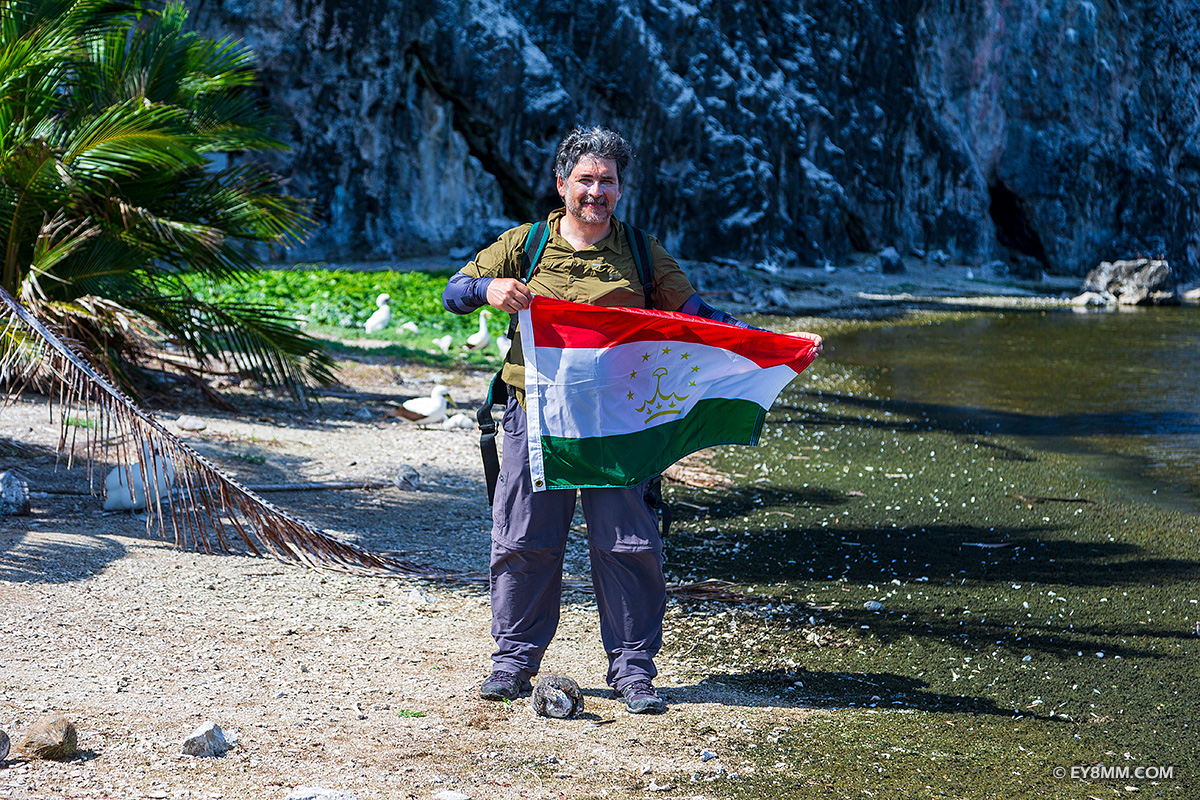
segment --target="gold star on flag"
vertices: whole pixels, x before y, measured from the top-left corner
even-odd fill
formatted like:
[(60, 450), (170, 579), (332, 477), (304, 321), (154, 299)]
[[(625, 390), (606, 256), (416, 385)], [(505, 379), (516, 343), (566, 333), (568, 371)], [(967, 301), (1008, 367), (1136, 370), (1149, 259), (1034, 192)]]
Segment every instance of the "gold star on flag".
[(635, 369), (633, 372), (632, 370), (629, 377), (632, 378), (630, 379), (636, 378), (637, 373)]
[(631, 400), (634, 399), (634, 393), (630, 390), (627, 395), (627, 399)]
[(690, 353), (685, 352), (680, 356), (682, 360), (686, 360), (690, 358)]
[(667, 346), (662, 349), (662, 354), (667, 355), (665, 354), (669, 354), (670, 350), (670, 346)]
[(650, 355), (649, 353), (645, 353), (642, 357), (643, 362), (648, 361), (649, 357), (650, 359)]
[(700, 368), (700, 366), (699, 365), (695, 365), (691, 367), (691, 371), (694, 372), (698, 372)]

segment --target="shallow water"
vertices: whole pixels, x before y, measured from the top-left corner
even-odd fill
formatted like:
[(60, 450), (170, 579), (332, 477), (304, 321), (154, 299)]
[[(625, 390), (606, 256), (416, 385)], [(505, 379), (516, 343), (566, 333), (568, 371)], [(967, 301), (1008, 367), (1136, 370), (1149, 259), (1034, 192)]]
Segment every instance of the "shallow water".
[(828, 362), (864, 368), (868, 397), (928, 417), (932, 423), (987, 433), (1023, 437), (1033, 448), (1092, 455), (1091, 463), (1124, 483), (1131, 493), (1200, 511), (1200, 311), (1188, 307), (1101, 312), (1011, 312), (945, 320), (934, 323), (870, 328), (831, 339), (824, 350)]

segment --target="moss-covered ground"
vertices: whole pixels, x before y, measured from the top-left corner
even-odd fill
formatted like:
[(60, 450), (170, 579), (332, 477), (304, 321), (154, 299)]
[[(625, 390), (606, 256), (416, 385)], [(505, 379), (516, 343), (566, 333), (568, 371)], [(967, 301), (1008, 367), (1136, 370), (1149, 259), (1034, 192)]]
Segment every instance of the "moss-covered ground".
[[(803, 720), (761, 736), (712, 731), (741, 758), (740, 777), (722, 789), (735, 797), (1195, 797), (1200, 790), (1200, 570), (1200, 515), (1132, 495), (1079, 458), (1036, 449), (1023, 439), (869, 395), (857, 370), (819, 361), (774, 405), (759, 448), (720, 448), (709, 463), (736, 478), (734, 489), (669, 488), (676, 518), (666, 552), (670, 577), (681, 580), (715, 577), (737, 582), (761, 600), (720, 608), (710, 603), (671, 615), (664, 656), (701, 679), (737, 688), (763, 705), (813, 709)], [(822, 332), (841, 323), (817, 321), (806, 327)]]

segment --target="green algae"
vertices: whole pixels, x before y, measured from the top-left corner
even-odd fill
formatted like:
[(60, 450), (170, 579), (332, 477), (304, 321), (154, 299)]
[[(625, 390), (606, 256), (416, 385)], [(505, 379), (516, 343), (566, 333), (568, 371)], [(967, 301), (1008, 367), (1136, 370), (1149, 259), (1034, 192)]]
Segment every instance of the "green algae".
[[(986, 414), (894, 401), (880, 391), (879, 365), (819, 361), (775, 404), (759, 448), (721, 448), (709, 462), (735, 478), (736, 489), (669, 488), (677, 519), (666, 548), (667, 571), (678, 580), (714, 577), (743, 583), (762, 602), (713, 611), (710, 604), (671, 616), (664, 653), (697, 679), (734, 687), (768, 705), (812, 710), (803, 723), (777, 735), (750, 737), (735, 749), (741, 768), (718, 792), (732, 797), (1033, 797), (1188, 796), (1196, 782), (1200, 628), (1200, 514), (1166, 502), (1075, 452), (1055, 452)], [(1090, 765), (1174, 768), (1166, 780), (1072, 779), (1070, 769)], [(807, 329), (848, 335), (858, 322), (814, 320)], [(907, 326), (932, 324), (927, 315), (901, 321)]]

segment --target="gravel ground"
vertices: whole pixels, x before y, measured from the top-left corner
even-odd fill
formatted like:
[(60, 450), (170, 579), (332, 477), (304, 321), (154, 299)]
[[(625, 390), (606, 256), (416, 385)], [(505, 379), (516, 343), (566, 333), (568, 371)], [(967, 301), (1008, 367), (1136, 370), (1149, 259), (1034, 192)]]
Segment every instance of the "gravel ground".
[[(544, 669), (568, 673), (585, 688), (584, 716), (564, 722), (536, 717), (526, 698), (508, 705), (479, 700), (478, 685), (488, 668), (490, 614), (481, 580), (444, 584), (307, 570), (263, 558), (181, 551), (161, 539), (142, 517), (101, 512), (101, 499), (76, 493), (88, 487), (87, 467), (55, 462), (59, 427), (36, 398), (25, 398), (0, 410), (0, 469), (19, 469), (38, 493), (30, 517), (0, 517), (0, 728), (12, 737), (14, 752), (0, 764), (0, 798), (283, 798), (297, 786), (327, 787), (365, 798), (727, 797), (740, 776), (765, 767), (746, 757), (757, 741), (824, 711), (747, 695), (704, 678), (721, 665), (696, 663), (684, 621), (705, 609), (671, 603), (658, 682), (672, 707), (662, 717), (629, 715), (603, 691), (604, 660), (590, 594), (571, 591)], [(371, 490), (290, 492), (269, 495), (272, 502), (332, 534), (417, 561), (480, 575), (486, 570), (489, 524), (475, 431), (416, 428), (386, 415), (386, 410), (443, 382), (468, 409), (484, 396), (487, 373), (424, 371), (384, 360), (345, 362), (340, 375), (346, 388), (310, 412), (244, 395), (235, 415), (200, 406), (172, 409), (204, 420), (204, 431), (177, 433), (200, 452), (247, 483), (383, 481), (416, 471), (418, 482)], [(696, 270), (696, 286), (732, 312), (824, 313), (886, 307), (922, 292), (979, 294), (980, 284), (966, 280), (966, 270), (915, 265), (904, 276), (882, 276), (869, 267), (804, 272), (781, 294), (743, 271), (732, 281), (720, 269)], [(65, 714), (77, 726), (80, 756), (68, 762), (28, 760), (15, 751), (25, 731), (38, 717)], [(183, 738), (207, 720), (218, 724), (239, 743), (222, 758), (181, 756)], [(582, 581), (587, 575), (587, 551), (575, 533), (568, 553), (567, 570)]]
[[(604, 660), (590, 594), (571, 591), (544, 670), (568, 673), (585, 687), (585, 715), (569, 722), (536, 717), (527, 698), (507, 705), (478, 699), (478, 683), (488, 670), (490, 613), (481, 581), (451, 585), (308, 570), (261, 558), (180, 551), (147, 529), (144, 517), (102, 512), (100, 497), (45, 492), (84, 490), (89, 479), (85, 465), (56, 463), (57, 425), (35, 397), (8, 405), (0, 415), (0, 469), (19, 468), (36, 492), (32, 517), (0, 517), (0, 652), (4, 653), (0, 691), (0, 727), (12, 737), (14, 751), (0, 767), (0, 798), (282, 798), (299, 785), (339, 789), (361, 798), (430, 797), (449, 791), (480, 799), (579, 796), (719, 797), (737, 766), (701, 753), (720, 742), (742, 741), (813, 711), (761, 706), (761, 701), (697, 682), (696, 665), (666, 647), (659, 684), (672, 704), (668, 715), (631, 716), (604, 692)], [(386, 416), (387, 407), (445, 382), (459, 401), (479, 402), (486, 374), (405, 371), (403, 378), (390, 364), (346, 364), (341, 376), (351, 392), (326, 398), (315, 412), (258, 401), (236, 416), (197, 406), (185, 411), (207, 423), (203, 432), (178, 432), (186, 441), (247, 483), (388, 479), (411, 466), (420, 475), (418, 486), (364, 491), (315, 491), (272, 494), (271, 501), (331, 533), (417, 561), (480, 574), (486, 569), (488, 516), (474, 430), (420, 429)], [(38, 717), (64, 714), (78, 727), (79, 757), (67, 762), (28, 760), (15, 751), (25, 731)], [(219, 759), (180, 755), (183, 739), (206, 720), (216, 723), (239, 743)], [(567, 569), (586, 580), (587, 551), (574, 533)], [(670, 619), (685, 613), (673, 604)]]

